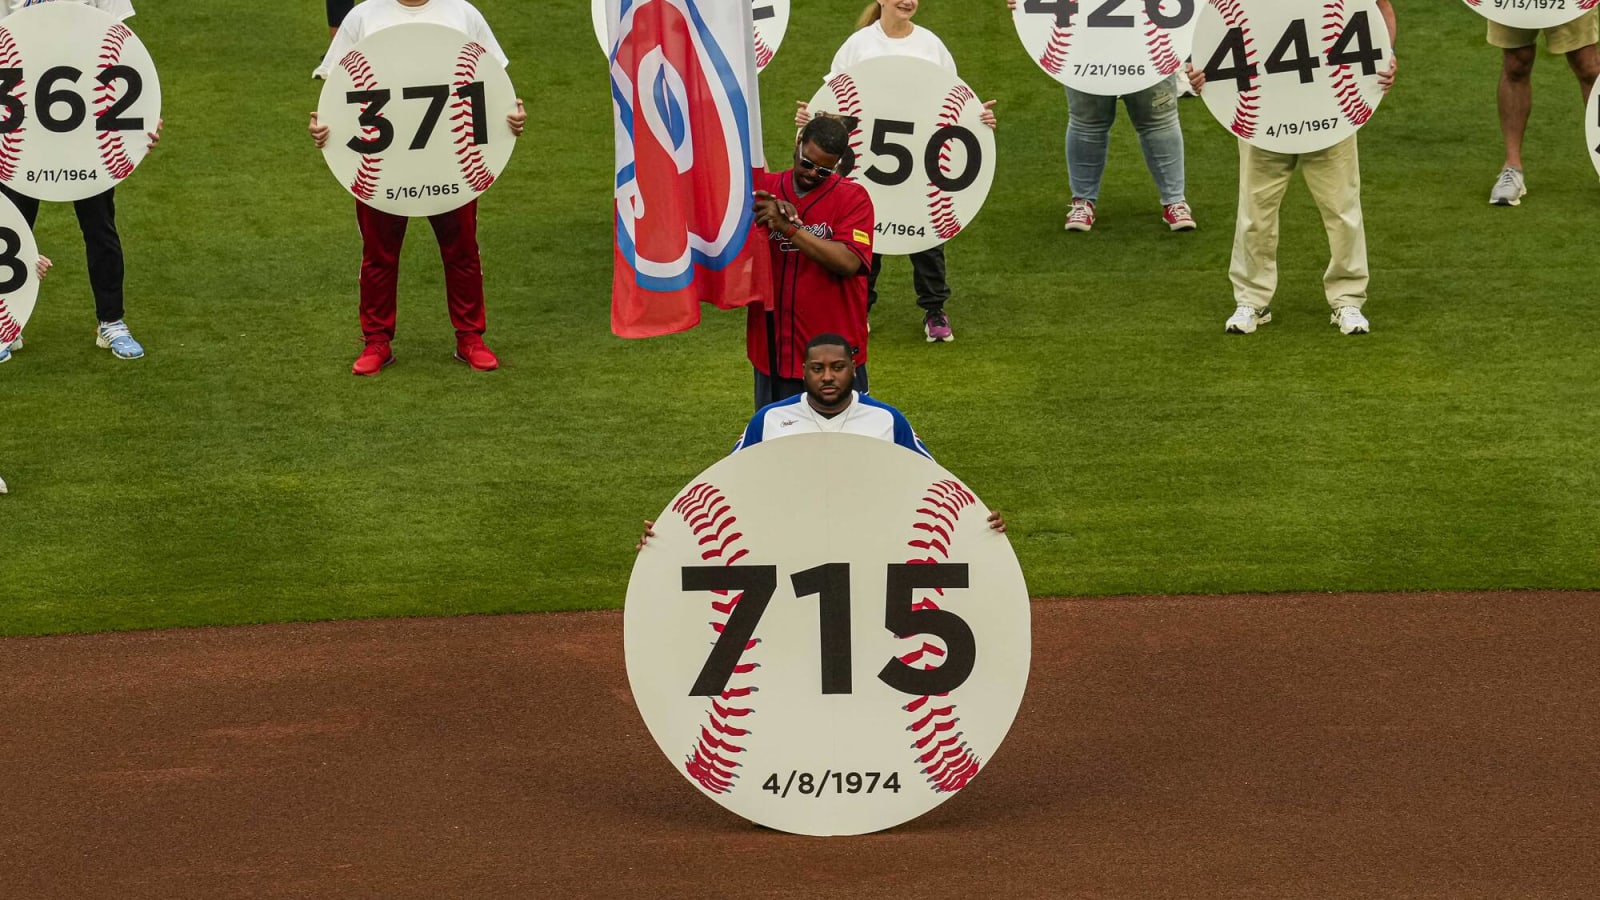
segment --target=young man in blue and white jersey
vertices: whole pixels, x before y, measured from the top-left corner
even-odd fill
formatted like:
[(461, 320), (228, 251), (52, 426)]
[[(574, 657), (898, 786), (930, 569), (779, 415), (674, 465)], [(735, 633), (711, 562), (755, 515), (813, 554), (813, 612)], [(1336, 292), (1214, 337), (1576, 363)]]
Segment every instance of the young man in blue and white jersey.
[(931, 455), (902, 414), (897, 409), (854, 391), (856, 366), (850, 341), (840, 335), (829, 333), (814, 337), (806, 346), (802, 372), (804, 393), (763, 407), (755, 414), (735, 448), (735, 452), (766, 440), (798, 434), (825, 433), (849, 433), (888, 440), (931, 459)]
[[(853, 390), (855, 367), (853, 349), (846, 338), (835, 334), (822, 334), (807, 343), (803, 373), (805, 393), (764, 407), (754, 416), (734, 450), (734, 453), (765, 441), (798, 434), (825, 433), (848, 433), (888, 440), (930, 459), (931, 455), (899, 410)], [(999, 511), (991, 511), (987, 520), (989, 528), (1005, 533), (1007, 525)], [(634, 549), (641, 550), (655, 534), (653, 521), (645, 520), (645, 529)]]

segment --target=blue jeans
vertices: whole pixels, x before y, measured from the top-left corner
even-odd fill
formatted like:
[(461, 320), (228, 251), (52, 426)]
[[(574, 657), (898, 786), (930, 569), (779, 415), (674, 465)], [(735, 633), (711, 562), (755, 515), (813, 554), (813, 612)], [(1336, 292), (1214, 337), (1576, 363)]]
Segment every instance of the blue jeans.
[[(1179, 120), (1177, 95), (1171, 79), (1165, 79), (1154, 86), (1122, 98), (1137, 132), (1146, 162), (1160, 193), (1162, 205), (1185, 201), (1184, 142)], [(1069, 123), (1066, 135), (1066, 152), (1072, 196), (1097, 202), (1109, 147), (1109, 133), (1116, 116), (1117, 97), (1081, 93), (1069, 87), (1066, 91), (1069, 104)]]

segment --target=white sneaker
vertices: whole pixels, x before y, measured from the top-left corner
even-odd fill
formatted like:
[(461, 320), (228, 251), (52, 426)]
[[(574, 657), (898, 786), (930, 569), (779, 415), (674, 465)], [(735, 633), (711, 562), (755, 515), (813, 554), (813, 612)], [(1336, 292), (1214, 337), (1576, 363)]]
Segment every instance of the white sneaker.
[(23, 338), (20, 334), (15, 340), (8, 344), (0, 343), (0, 363), (4, 363), (10, 359), (13, 351), (23, 349)]
[(1333, 311), (1331, 318), (1331, 324), (1337, 325), (1343, 335), (1366, 334), (1370, 332), (1370, 323), (1358, 308), (1350, 306), (1342, 306)]
[(1508, 166), (1503, 169), (1491, 191), (1490, 204), (1500, 206), (1520, 206), (1521, 198), (1527, 194), (1523, 172), (1517, 168)]
[(1257, 310), (1251, 306), (1240, 305), (1228, 319), (1225, 325), (1225, 333), (1236, 334), (1253, 334), (1259, 325), (1270, 323), (1272, 317), (1270, 309)]
[(8, 489), (3, 479), (4, 478), (0, 478), (0, 494), (4, 494), (8, 493)]

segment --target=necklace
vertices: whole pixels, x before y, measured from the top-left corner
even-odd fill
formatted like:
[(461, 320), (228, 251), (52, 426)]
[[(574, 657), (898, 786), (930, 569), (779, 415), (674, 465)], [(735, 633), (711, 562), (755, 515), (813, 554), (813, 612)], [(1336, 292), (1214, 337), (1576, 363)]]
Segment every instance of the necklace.
[(808, 398), (802, 402), (808, 414), (821, 432), (826, 433), (841, 433), (858, 406), (853, 391), (851, 403), (841, 412), (830, 418), (817, 411), (811, 404)]

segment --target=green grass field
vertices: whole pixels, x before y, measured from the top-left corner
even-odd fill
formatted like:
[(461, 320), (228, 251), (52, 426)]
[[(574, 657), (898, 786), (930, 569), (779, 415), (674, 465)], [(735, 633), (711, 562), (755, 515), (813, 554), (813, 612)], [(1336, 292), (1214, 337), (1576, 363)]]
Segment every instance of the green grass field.
[[(66, 206), (46, 206), (37, 231), (41, 250), (57, 260), (20, 353), (0, 370), (0, 470), (13, 492), (0, 500), (0, 634), (20, 634), (330, 618), (619, 607), (640, 522), (728, 448), (750, 412), (742, 314), (716, 314), (690, 334), (630, 343), (609, 334), (611, 115), (605, 68), (583, 0), (481, 0), (532, 115), (528, 134), (481, 210), (492, 344), (505, 367), (485, 376), (454, 362), (437, 255), (426, 225), (415, 225), (402, 276), (398, 363), (376, 379), (355, 379), (357, 236), (352, 207), (304, 133), (319, 87), (307, 77), (326, 44), (319, 3), (212, 0), (179, 8), (146, 1), (132, 23), (161, 66), (166, 140), (117, 196), (129, 267), (129, 320), (150, 355), (127, 364), (92, 346), (93, 314), (75, 222)], [(1593, 214), (1600, 186), (1585, 150), (1577, 88), (1562, 59), (1541, 55), (1527, 158), (1530, 197), (1516, 210), (1485, 205), (1502, 154), (1494, 103), (1500, 54), (1484, 45), (1482, 22), (1460, 3), (1400, 0), (1399, 85), (1361, 137), (1372, 270), (1371, 336), (1345, 339), (1329, 326), (1319, 278), (1328, 254), (1314, 206), (1298, 183), (1284, 209), (1283, 276), (1272, 325), (1248, 339), (1224, 336), (1237, 160), (1233, 141), (1196, 101), (1184, 101), (1189, 193), (1202, 227), (1190, 236), (1167, 233), (1131, 127), (1118, 122), (1096, 231), (1065, 235), (1064, 94), (1025, 55), (999, 0), (928, 0), (918, 20), (942, 35), (978, 92), (998, 99), (1000, 171), (982, 216), (949, 248), (956, 343), (925, 345), (905, 263), (891, 260), (872, 332), (874, 393), (905, 411), (944, 464), (1005, 512), (1034, 595), (1600, 586), (1600, 455)], [(762, 82), (768, 158), (786, 164), (793, 100), (810, 96), (859, 9), (859, 0), (798, 0), (786, 41)]]

